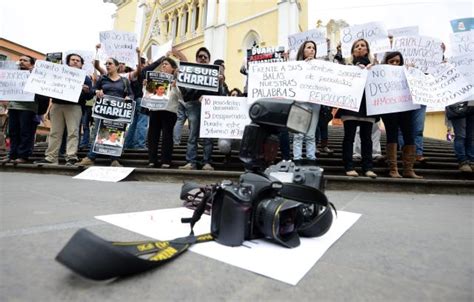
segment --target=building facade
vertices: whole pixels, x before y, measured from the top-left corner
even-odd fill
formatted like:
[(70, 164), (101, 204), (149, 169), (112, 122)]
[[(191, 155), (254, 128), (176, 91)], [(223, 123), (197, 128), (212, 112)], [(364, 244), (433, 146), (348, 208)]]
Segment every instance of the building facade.
[(0, 38), (0, 60), (6, 60), (17, 61), (21, 55), (28, 55), (37, 59), (45, 59), (45, 54), (29, 48), (25, 46), (3, 38)]

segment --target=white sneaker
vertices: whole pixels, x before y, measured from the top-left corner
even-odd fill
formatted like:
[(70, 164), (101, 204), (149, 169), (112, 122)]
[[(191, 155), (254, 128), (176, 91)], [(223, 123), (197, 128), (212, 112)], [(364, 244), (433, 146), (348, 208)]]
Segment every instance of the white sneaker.
[(204, 170), (211, 171), (215, 169), (208, 163), (206, 163), (202, 168), (202, 170)]
[(196, 166), (195, 165), (191, 163), (187, 163), (186, 165), (178, 167), (180, 168), (178, 169), (189, 170), (196, 170)]

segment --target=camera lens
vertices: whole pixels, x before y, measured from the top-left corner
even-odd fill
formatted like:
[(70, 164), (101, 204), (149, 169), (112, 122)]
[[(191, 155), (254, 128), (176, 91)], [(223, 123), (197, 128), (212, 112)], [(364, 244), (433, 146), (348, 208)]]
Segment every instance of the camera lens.
[(298, 202), (280, 197), (276, 197), (276, 198), (263, 200), (258, 205), (256, 211), (256, 226), (265, 237), (273, 240), (285, 246), (290, 248), (299, 246), (300, 242), (299, 237), (297, 232), (298, 228), (303, 222), (302, 204)]

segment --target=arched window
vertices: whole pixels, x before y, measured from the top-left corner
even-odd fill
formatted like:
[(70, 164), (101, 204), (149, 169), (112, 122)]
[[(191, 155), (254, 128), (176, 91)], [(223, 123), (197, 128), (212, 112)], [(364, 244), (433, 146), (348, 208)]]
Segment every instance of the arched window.
[(200, 12), (199, 6), (195, 4), (195, 6), (193, 12), (193, 21), (194, 21), (192, 25), (193, 26), (192, 31), (196, 31), (198, 27), (199, 24)]
[(250, 30), (246, 35), (243, 40), (242, 45), (242, 49), (245, 50), (252, 48), (255, 45), (259, 45), (261, 41), (260, 36), (256, 31), (252, 30)]

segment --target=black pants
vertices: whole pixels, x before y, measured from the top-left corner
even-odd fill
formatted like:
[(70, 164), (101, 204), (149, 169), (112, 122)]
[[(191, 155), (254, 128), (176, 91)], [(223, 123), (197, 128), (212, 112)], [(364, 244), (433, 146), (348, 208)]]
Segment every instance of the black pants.
[(157, 163), (158, 151), (158, 146), (161, 134), (162, 136), (161, 164), (171, 164), (173, 148), (173, 131), (177, 118), (177, 114), (167, 111), (150, 111), (149, 117), (148, 140), (148, 147), (149, 163)]
[(347, 120), (343, 122), (344, 127), (343, 150), (343, 160), (345, 171), (350, 171), (354, 169), (353, 164), (353, 147), (357, 126), (361, 127), (360, 128), (361, 150), (362, 162), (362, 168), (363, 172), (367, 171), (372, 170), (373, 165), (372, 158), (372, 138), (371, 138), (373, 123), (369, 122), (353, 120)]
[(9, 159), (15, 159), (19, 158), (24, 159), (28, 159), (31, 154), (33, 149), (35, 136), (36, 128), (38, 124), (35, 120), (36, 115), (35, 112), (26, 110), (21, 110), (9, 109), (9, 126), (10, 146)]
[(413, 133), (414, 135), (414, 126), (413, 119), (412, 115), (413, 111), (407, 111), (403, 112), (399, 112), (395, 113), (385, 114), (381, 116), (385, 126), (386, 132), (387, 144), (392, 143), (398, 143), (398, 129), (400, 128), (405, 144), (406, 145), (414, 145), (415, 143)]

